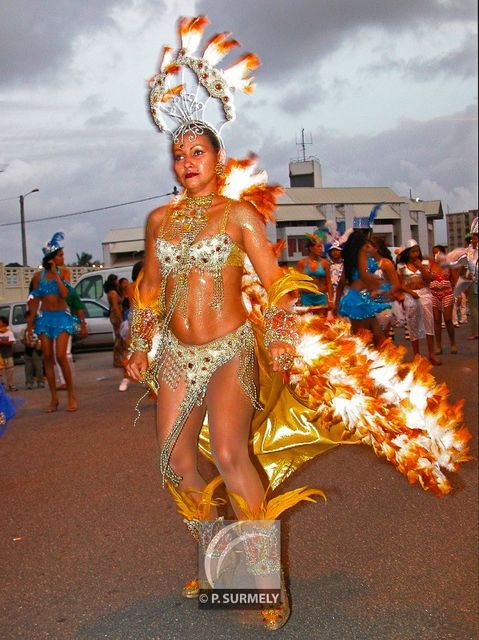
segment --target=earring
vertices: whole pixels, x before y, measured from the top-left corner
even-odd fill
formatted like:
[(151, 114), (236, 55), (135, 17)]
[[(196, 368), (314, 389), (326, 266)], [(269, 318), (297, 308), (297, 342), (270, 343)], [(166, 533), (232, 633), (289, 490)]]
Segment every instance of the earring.
[(225, 173), (225, 164), (221, 162), (217, 162), (215, 166), (215, 172), (218, 177), (224, 177)]

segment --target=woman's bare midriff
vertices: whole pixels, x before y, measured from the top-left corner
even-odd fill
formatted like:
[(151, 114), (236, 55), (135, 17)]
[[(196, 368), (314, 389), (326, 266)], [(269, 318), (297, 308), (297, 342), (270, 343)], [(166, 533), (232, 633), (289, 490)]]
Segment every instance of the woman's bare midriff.
[(423, 280), (422, 277), (411, 277), (408, 282), (407, 284), (408, 288), (414, 290), (418, 290), (424, 288), (425, 285)]
[(60, 295), (54, 294), (47, 294), (42, 297), (42, 309), (46, 311), (62, 311), (67, 310), (67, 305), (64, 299), (59, 296)]
[[(215, 309), (210, 304), (213, 299), (213, 277), (207, 274), (202, 274), (195, 270), (190, 273), (189, 280), (189, 291), (185, 309), (182, 305), (182, 300), (178, 303), (169, 325), (170, 329), (179, 341), (185, 344), (204, 344), (230, 333), (244, 323), (247, 317), (247, 313), (243, 304), (241, 289), (242, 269), (238, 267), (226, 267), (222, 269), (224, 297), (219, 308)], [(167, 287), (167, 306), (169, 301), (174, 282), (174, 278), (170, 277)]]

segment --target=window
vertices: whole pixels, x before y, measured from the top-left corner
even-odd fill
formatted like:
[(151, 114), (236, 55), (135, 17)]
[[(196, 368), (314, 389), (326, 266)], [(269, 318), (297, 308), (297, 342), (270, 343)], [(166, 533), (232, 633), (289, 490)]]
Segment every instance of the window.
[(26, 320), (25, 317), (26, 307), (26, 303), (18, 304), (13, 307), (12, 324), (15, 325), (25, 324)]
[(306, 238), (298, 238), (298, 250), (303, 256), (307, 256), (308, 254), (308, 246), (309, 240)]
[(108, 316), (108, 310), (101, 305), (91, 301), (84, 302), (85, 306), (85, 314), (87, 318), (102, 318)]
[(288, 237), (288, 254), (289, 256), (293, 256), (297, 251), (297, 239), (294, 237)]
[(87, 298), (98, 299), (102, 298), (104, 292), (103, 287), (103, 280), (101, 275), (92, 275), (92, 276), (85, 278), (78, 283), (75, 288), (77, 292), (81, 298)]
[(0, 316), (2, 317), (6, 317), (7, 319), (7, 321), (9, 321), (10, 313), (10, 306), (0, 306)]

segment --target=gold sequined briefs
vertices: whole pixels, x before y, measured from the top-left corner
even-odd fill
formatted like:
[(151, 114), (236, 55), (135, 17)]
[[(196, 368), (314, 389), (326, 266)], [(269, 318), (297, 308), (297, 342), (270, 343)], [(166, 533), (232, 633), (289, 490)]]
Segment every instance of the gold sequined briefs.
[(254, 380), (255, 367), (254, 334), (250, 324), (247, 320), (239, 328), (217, 339), (201, 345), (182, 344), (168, 328), (162, 334), (162, 343), (151, 369), (157, 374), (158, 385), (167, 384), (175, 390), (181, 378), (185, 383), (185, 395), (179, 406), (178, 415), (162, 447), (160, 454), (160, 469), (164, 483), (167, 479), (177, 486), (182, 478), (176, 474), (169, 464), (171, 454), (189, 414), (195, 405), (201, 405), (205, 397), (207, 386), (213, 374), (223, 365), (239, 354), (239, 367), (238, 376), (241, 387), (256, 409), (263, 409), (257, 399), (257, 392)]

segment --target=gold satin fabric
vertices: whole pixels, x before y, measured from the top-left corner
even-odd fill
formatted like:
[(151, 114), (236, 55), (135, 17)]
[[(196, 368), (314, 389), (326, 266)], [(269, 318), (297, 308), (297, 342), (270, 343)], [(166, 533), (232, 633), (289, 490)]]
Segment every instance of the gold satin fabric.
[[(298, 400), (283, 382), (281, 374), (273, 373), (269, 364), (269, 355), (262, 342), (261, 332), (255, 326), (255, 350), (258, 361), (260, 380), (260, 401), (265, 407), (263, 411), (256, 411), (252, 423), (250, 442), (252, 451), (267, 474), (272, 490), (276, 487), (305, 462), (326, 451), (340, 444), (359, 444), (359, 437), (353, 437), (344, 430), (344, 426), (340, 423), (333, 425), (327, 424), (319, 413)], [(200, 434), (199, 443), (200, 451), (211, 460), (207, 417)]]

